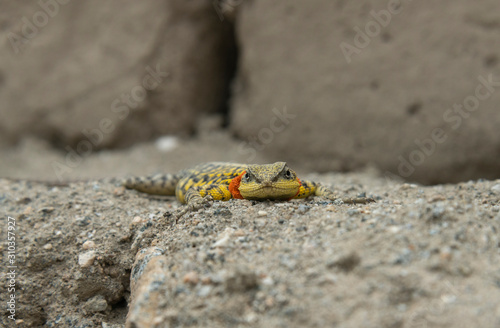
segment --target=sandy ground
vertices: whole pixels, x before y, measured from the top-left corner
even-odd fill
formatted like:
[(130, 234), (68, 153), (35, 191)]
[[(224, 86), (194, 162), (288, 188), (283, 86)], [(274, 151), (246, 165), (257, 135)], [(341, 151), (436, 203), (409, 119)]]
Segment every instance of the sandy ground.
[[(316, 198), (286, 202), (257, 202), (242, 200), (214, 203), (209, 207), (187, 215), (176, 224), (160, 218), (165, 211), (174, 211), (181, 205), (172, 198), (150, 196), (122, 189), (116, 176), (174, 171), (187, 163), (210, 160), (246, 160), (234, 150), (239, 146), (222, 136), (212, 136), (223, 141), (218, 149), (194, 140), (180, 142), (182, 146), (161, 154), (155, 145), (144, 145), (125, 151), (92, 154), (67, 174), (68, 180), (92, 178), (84, 182), (46, 184), (34, 180), (55, 180), (51, 164), (65, 157), (35, 141), (29, 141), (16, 150), (2, 153), (1, 171), (0, 194), (2, 252), (4, 256), (2, 280), (7, 282), (8, 221), (15, 222), (15, 286), (17, 327), (122, 327), (125, 323), (130, 297), (130, 277), (138, 250), (153, 247), (167, 259), (164, 269), (164, 278), (157, 281), (160, 297), (143, 316), (161, 322), (160, 327), (500, 327), (500, 181), (476, 181), (428, 187), (387, 180), (372, 170), (349, 174), (325, 174), (301, 173), (302, 177), (323, 182), (347, 197), (365, 193), (378, 201), (367, 205), (347, 205)], [(0, 319), (1, 326), (14, 326), (4, 305)], [(3, 283), (0, 293), (3, 305), (12, 294)]]

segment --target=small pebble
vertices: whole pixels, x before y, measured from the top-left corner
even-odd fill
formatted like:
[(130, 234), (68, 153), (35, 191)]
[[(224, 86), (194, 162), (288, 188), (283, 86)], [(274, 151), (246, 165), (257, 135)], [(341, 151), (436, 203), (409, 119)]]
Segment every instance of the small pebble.
[(93, 241), (89, 240), (87, 240), (87, 241), (83, 243), (82, 247), (85, 251), (86, 250), (92, 249), (96, 247), (96, 245)]
[(400, 232), (401, 231), (401, 227), (399, 226), (391, 226), (387, 228), (388, 231), (395, 234)]
[(52, 244), (48, 243), (49, 244), (45, 244), (43, 247), (43, 249), (47, 250), (51, 250), (53, 248)]
[(259, 315), (254, 312), (250, 312), (244, 317), (245, 322), (250, 324), (254, 323), (259, 319)]
[(144, 222), (146, 220), (144, 220), (139, 216), (135, 216), (132, 221), (131, 224), (133, 225), (137, 225)]
[(33, 212), (33, 208), (30, 206), (29, 206), (25, 208), (23, 212), (24, 215), (28, 216), (32, 214)]
[(240, 237), (245, 236), (245, 232), (241, 229), (239, 229), (235, 231), (234, 234), (235, 236)]
[(219, 239), (211, 246), (216, 247), (225, 247), (229, 244), (231, 235), (233, 233), (231, 228), (226, 228), (226, 230), (220, 234), (218, 235)]
[(103, 321), (101, 324), (102, 326), (102, 328), (123, 328), (123, 325), (111, 323), (108, 323)]
[(220, 239), (216, 241), (213, 245), (213, 247), (225, 247), (229, 244), (230, 238), (230, 236), (229, 235), (225, 235)]
[(179, 143), (179, 139), (175, 136), (165, 135), (167, 136), (162, 136), (158, 138), (155, 142), (155, 146), (159, 151), (164, 152), (169, 152), (173, 150), (178, 147)]
[(258, 214), (259, 217), (267, 216), (268, 214), (268, 212), (263, 210), (259, 210), (257, 214)]
[(212, 289), (212, 286), (208, 285), (205, 285), (201, 287), (198, 292), (198, 296), (203, 297), (205, 297), (209, 295)]
[(81, 216), (77, 216), (75, 219), (77, 225), (80, 226), (85, 226), (89, 224), (91, 220), (92, 219), (88, 216), (83, 217)]
[(94, 251), (87, 251), (87, 252), (80, 254), (78, 260), (78, 264), (83, 268), (88, 267), (92, 265), (96, 257), (96, 252)]
[(492, 191), (495, 193), (500, 194), (500, 184), (496, 184), (491, 188), (491, 192)]
[(414, 184), (405, 183), (403, 184), (398, 188), (401, 190), (414, 189), (418, 187), (418, 185)]
[(198, 274), (194, 271), (189, 271), (191, 272), (186, 273), (183, 278), (183, 282), (186, 283), (188, 283), (194, 285), (198, 284), (199, 278)]
[(102, 312), (106, 310), (108, 306), (108, 305), (105, 299), (102, 295), (97, 295), (97, 296), (91, 298), (91, 299), (87, 300), (83, 306), (86, 311), (90, 312)]
[(261, 280), (262, 284), (265, 285), (270, 286), (274, 284), (274, 282), (272, 278), (269, 276), (267, 276)]
[(275, 300), (272, 296), (268, 296), (265, 300), (265, 304), (268, 308), (274, 306), (275, 304)]
[(119, 188), (115, 188), (113, 192), (113, 195), (118, 196), (122, 196), (124, 194), (125, 190), (125, 188), (123, 187), (117, 187)]
[(53, 212), (56, 209), (53, 207), (44, 207), (40, 209), (39, 208), (38, 213), (45, 213), (45, 214)]
[(440, 251), (440, 258), (447, 261), (451, 260), (452, 256), (451, 249), (448, 247), (443, 247)]
[(336, 283), (338, 279), (336, 275), (329, 273), (328, 273), (318, 278), (318, 284), (321, 285), (327, 285), (334, 284)]
[(207, 276), (205, 276), (201, 278), (201, 282), (203, 285), (207, 285), (212, 283), (212, 281), (211, 277)]
[(429, 198), (428, 201), (431, 202), (443, 201), (447, 199), (442, 195), (437, 194), (439, 195), (434, 195)]
[(446, 294), (441, 296), (441, 300), (446, 304), (450, 304), (455, 302), (457, 298), (455, 295), (451, 294)]

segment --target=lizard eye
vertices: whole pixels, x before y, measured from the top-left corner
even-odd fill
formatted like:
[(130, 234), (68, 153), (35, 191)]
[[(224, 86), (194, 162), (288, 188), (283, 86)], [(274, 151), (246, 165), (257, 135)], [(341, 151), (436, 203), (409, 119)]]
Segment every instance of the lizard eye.
[(292, 176), (291, 172), (289, 171), (291, 170), (286, 170), (285, 175), (286, 178), (291, 178)]
[(250, 179), (250, 175), (247, 173), (245, 173), (243, 177), (246, 181), (249, 181)]

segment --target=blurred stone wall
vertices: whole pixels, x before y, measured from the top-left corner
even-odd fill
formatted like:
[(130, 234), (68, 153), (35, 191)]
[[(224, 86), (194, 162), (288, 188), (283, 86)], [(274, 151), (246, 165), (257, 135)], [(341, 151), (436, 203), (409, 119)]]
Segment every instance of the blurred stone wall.
[[(384, 174), (427, 183), (447, 182), (482, 177), (491, 178), (500, 176), (500, 2), (494, 0), (468, 1), (445, 0), (441, 1), (380, 0), (372, 1), (284, 0), (274, 1), (254, 0), (242, 7), (237, 22), (237, 36), (241, 52), (231, 109), (231, 129), (242, 138), (256, 137), (255, 143), (274, 160), (282, 158), (305, 165), (312, 170), (353, 170), (371, 163), (379, 167)], [(288, 113), (289, 120), (278, 119), (273, 128), (273, 119), (281, 117), (272, 109)], [(255, 146), (242, 147), (250, 156)]]
[(230, 64), (230, 50), (234, 47), (232, 26), (227, 22), (221, 22), (210, 1), (156, 0), (121, 0), (99, 1), (42, 0), (38, 1), (4, 1), (0, 3), (0, 35), (2, 42), (0, 50), (0, 93), (1, 105), (0, 136), (4, 145), (14, 143), (28, 133), (50, 141), (60, 148), (80, 146), (81, 151), (86, 151), (89, 140), (93, 149), (129, 145), (165, 134), (192, 134), (196, 125), (196, 119), (200, 114), (220, 111), (226, 104), (229, 79), (234, 68)]
[(340, 0), (248, 0), (81, 1), (59, 0), (0, 2), (0, 145), (11, 146), (28, 134), (44, 138), (60, 149), (72, 147), (77, 151), (124, 146), (166, 134), (194, 134), (200, 117), (212, 113), (225, 115), (230, 130), (241, 142), (239, 150), (251, 163), (258, 153), (266, 155), (269, 160), (285, 160), (309, 170), (320, 171), (335, 170), (348, 171), (374, 164), (384, 175), (427, 183), (450, 182), (478, 178), (500, 177), (500, 2), (493, 0), (468, 1), (464, 0), (421, 1), (403, 0), (350, 1)]

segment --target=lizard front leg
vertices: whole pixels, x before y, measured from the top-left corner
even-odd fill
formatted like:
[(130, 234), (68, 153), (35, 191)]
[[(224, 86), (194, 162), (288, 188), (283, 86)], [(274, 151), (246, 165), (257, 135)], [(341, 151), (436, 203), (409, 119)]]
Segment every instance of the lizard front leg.
[(298, 193), (294, 198), (305, 198), (309, 196), (315, 196), (324, 197), (331, 200), (340, 200), (345, 203), (350, 204), (364, 204), (372, 202), (375, 202), (375, 200), (371, 198), (364, 197), (348, 198), (339, 198), (334, 192), (322, 185), (313, 181), (301, 180), (301, 186)]
[[(176, 221), (181, 217), (188, 212), (197, 210), (201, 208), (213, 200), (227, 201), (232, 198), (231, 192), (229, 190), (228, 185), (222, 184), (210, 184), (206, 185), (200, 186), (190, 188), (186, 193), (184, 199), (187, 205), (182, 209), (173, 215), (176, 217)], [(163, 215), (168, 217), (168, 212)]]

